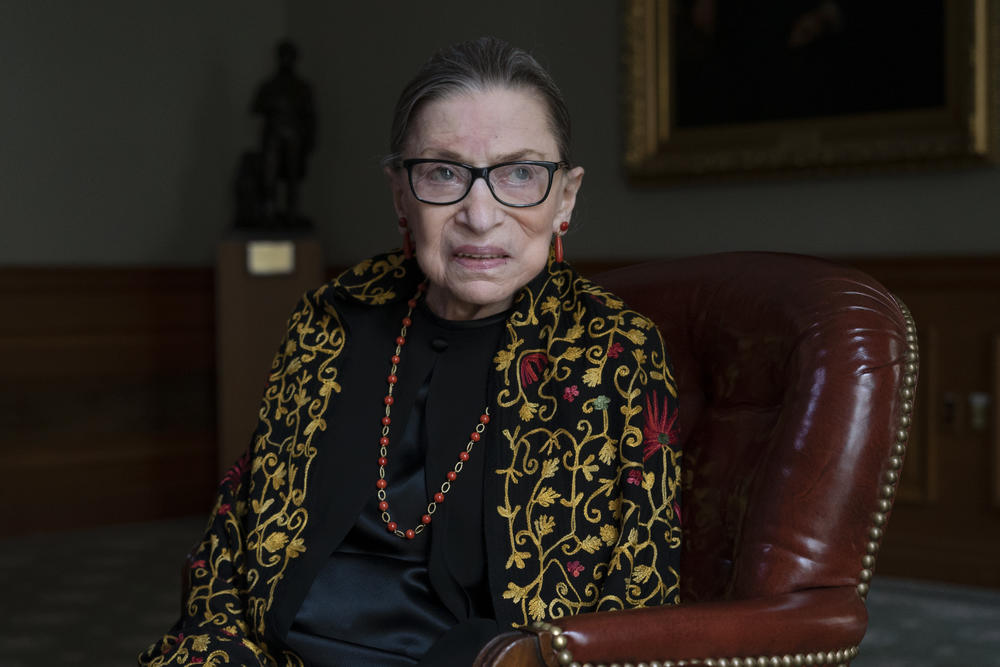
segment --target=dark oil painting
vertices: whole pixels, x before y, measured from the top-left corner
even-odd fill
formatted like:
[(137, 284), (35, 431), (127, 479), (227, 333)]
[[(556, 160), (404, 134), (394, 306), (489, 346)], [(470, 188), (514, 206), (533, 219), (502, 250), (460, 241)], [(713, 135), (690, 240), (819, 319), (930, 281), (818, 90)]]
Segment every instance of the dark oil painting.
[(675, 121), (677, 129), (845, 116), (943, 107), (946, 102), (946, 10), (944, 0), (682, 0), (672, 4)]

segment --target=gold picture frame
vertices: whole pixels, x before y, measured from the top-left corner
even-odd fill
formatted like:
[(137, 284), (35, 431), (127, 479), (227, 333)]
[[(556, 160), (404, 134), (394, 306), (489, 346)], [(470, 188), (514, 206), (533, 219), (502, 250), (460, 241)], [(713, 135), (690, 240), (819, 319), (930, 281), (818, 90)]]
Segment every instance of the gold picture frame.
[[(915, 104), (913, 108), (869, 109), (854, 114), (848, 109), (825, 115), (793, 114), (784, 119), (719, 120), (698, 124), (697, 109), (686, 108), (679, 91), (701, 84), (698, 70), (684, 70), (692, 60), (684, 55), (678, 63), (678, 50), (688, 55), (685, 13), (697, 0), (626, 0), (624, 53), (626, 118), (624, 162), (631, 179), (664, 182), (715, 176), (735, 176), (765, 173), (824, 172), (891, 167), (914, 167), (923, 165), (993, 163), (1000, 154), (1000, 132), (998, 114), (1000, 107), (1000, 0), (941, 0), (937, 10), (944, 17), (938, 51), (931, 57), (940, 58), (933, 85), (920, 82), (926, 68), (913, 68), (906, 78), (918, 93), (922, 85), (939, 92), (941, 104)], [(775, 88), (781, 98), (794, 99), (797, 89)], [(745, 69), (744, 62), (756, 63), (752, 58), (739, 59), (737, 69)], [(724, 102), (702, 106), (709, 109), (729, 106)], [(732, 88), (718, 85), (712, 91)], [(735, 76), (720, 81), (740, 81)], [(851, 90), (851, 97), (865, 92)]]
[(991, 428), (993, 476), (992, 481), (992, 497), (994, 509), (1000, 509), (1000, 404), (1000, 355), (1000, 334), (993, 337), (993, 384), (992, 405), (988, 406), (993, 416)]

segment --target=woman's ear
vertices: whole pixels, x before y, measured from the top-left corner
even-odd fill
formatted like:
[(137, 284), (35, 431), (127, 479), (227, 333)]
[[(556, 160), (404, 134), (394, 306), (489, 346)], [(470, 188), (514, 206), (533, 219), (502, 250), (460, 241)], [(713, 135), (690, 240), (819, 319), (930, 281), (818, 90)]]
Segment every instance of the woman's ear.
[(577, 194), (582, 184), (582, 180), (584, 175), (584, 169), (578, 166), (566, 171), (564, 175), (557, 194), (559, 198), (556, 216), (554, 222), (553, 232), (558, 231), (560, 223), (571, 219), (576, 200)]
[(406, 174), (405, 170), (386, 166), (383, 171), (387, 178), (390, 189), (397, 218), (406, 217), (404, 203), (406, 200), (407, 189)]

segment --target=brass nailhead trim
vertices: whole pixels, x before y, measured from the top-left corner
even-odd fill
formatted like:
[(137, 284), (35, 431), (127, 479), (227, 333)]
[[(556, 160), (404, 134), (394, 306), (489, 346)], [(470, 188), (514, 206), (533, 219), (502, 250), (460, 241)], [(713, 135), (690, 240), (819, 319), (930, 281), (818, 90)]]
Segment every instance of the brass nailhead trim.
[(904, 319), (906, 347), (905, 360), (899, 393), (902, 399), (901, 410), (891, 454), (887, 462), (887, 468), (883, 475), (883, 485), (880, 489), (880, 497), (877, 510), (872, 515), (872, 523), (868, 532), (869, 541), (862, 562), (857, 589), (860, 598), (865, 599), (868, 593), (875, 563), (875, 559), (883, 533), (882, 528), (888, 519), (899, 478), (899, 471), (903, 466), (907, 443), (919, 366), (919, 350), (915, 324), (912, 316), (905, 304), (896, 300)]
[(836, 651), (736, 658), (708, 658), (674, 661), (670, 660), (633, 663), (582, 663), (575, 661), (568, 646), (568, 640), (562, 629), (553, 624), (545, 622), (534, 622), (528, 627), (537, 633), (546, 632), (552, 635), (552, 644), (557, 652), (556, 657), (559, 664), (568, 667), (787, 667), (833, 665), (842, 666), (858, 656), (859, 650), (856, 646)]
[(537, 621), (530, 624), (529, 628), (537, 633), (546, 632), (552, 634), (552, 646), (557, 650), (556, 658), (560, 665), (575, 667), (580, 667), (580, 663), (575, 662), (571, 652), (568, 647), (568, 640), (563, 634), (562, 629), (555, 625), (545, 622)]

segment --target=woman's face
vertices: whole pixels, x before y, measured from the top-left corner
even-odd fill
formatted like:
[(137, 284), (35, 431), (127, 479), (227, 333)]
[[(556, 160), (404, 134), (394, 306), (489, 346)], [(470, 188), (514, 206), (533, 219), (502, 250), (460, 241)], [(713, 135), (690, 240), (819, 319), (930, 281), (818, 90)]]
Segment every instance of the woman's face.
[[(397, 215), (407, 218), (413, 238), (418, 263), (430, 282), (427, 294), (428, 305), (438, 316), (455, 320), (480, 318), (508, 309), (516, 292), (544, 268), (552, 236), (562, 221), (569, 221), (584, 171), (579, 168), (556, 170), (548, 197), (538, 206), (519, 208), (503, 205), (494, 198), (485, 180), (476, 178), (468, 195), (456, 204), (440, 205), (422, 203), (412, 195), (405, 168), (389, 171)], [(514, 160), (560, 161), (557, 144), (549, 128), (545, 104), (533, 93), (522, 90), (496, 88), (481, 92), (460, 93), (425, 104), (413, 118), (403, 153), (403, 158), (438, 158), (483, 167)]]

